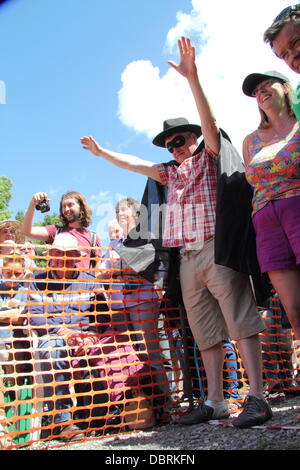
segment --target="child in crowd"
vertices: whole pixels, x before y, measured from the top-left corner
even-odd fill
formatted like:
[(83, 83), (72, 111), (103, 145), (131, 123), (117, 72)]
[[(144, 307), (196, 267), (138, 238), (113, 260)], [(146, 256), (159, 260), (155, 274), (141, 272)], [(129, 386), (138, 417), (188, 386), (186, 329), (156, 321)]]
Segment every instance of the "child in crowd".
[(35, 260), (36, 254), (35, 247), (32, 241), (27, 239), (20, 247), (20, 253), (23, 257), (24, 256), (26, 271), (26, 278), (32, 278), (34, 274), (34, 271), (37, 267)]
[(2, 420), (5, 420), (4, 391), (4, 387), (9, 375), (13, 373), (14, 369), (10, 363), (13, 359), (13, 355), (10, 351), (12, 347), (14, 338), (18, 336), (15, 326), (20, 325), (24, 325), (26, 319), (23, 314), (25, 313), (27, 300), (27, 288), (24, 287), (21, 282), (24, 278), (25, 274), (25, 259), (18, 256), (4, 257), (2, 272), (2, 278), (0, 282), (0, 300), (1, 304), (0, 309), (0, 389), (0, 449), (7, 446), (12, 440), (4, 436), (7, 432), (5, 421), (1, 423)]

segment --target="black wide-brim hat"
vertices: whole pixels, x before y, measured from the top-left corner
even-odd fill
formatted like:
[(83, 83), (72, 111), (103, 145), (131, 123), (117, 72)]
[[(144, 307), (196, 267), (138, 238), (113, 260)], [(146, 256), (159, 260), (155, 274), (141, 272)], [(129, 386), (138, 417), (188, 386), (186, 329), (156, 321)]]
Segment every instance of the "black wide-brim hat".
[(163, 131), (156, 136), (152, 141), (154, 145), (161, 147), (165, 147), (165, 140), (172, 135), (179, 132), (192, 132), (198, 137), (202, 136), (202, 131), (200, 125), (190, 124), (186, 118), (180, 117), (181, 118), (169, 119), (164, 121), (163, 126)]
[(268, 71), (264, 73), (253, 73), (247, 76), (244, 81), (242, 87), (244, 94), (250, 97), (253, 97), (253, 92), (258, 84), (262, 82), (271, 78), (275, 79), (283, 83), (289, 82), (289, 79), (279, 72), (275, 71)]

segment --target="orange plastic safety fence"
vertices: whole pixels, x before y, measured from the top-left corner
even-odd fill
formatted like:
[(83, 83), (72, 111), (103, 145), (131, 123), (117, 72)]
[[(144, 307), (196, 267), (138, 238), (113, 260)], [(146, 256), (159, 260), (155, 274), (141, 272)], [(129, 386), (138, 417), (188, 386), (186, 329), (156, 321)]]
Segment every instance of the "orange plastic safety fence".
[[(184, 311), (168, 302), (162, 290), (134, 273), (124, 262), (108, 249), (106, 257), (98, 254), (95, 267), (86, 268), (86, 257), (51, 256), (45, 253), (24, 258), (17, 251), (3, 256), (0, 284), (0, 444), (5, 450), (44, 441), (50, 446), (60, 445), (79, 440), (95, 439), (141, 429), (150, 429), (159, 424), (169, 422), (184, 403), (203, 399), (207, 391), (205, 374), (200, 354), (188, 327)], [(282, 327), (281, 312), (275, 301), (272, 309), (261, 311), (267, 327), (262, 336), (264, 377), (266, 390), (288, 393), (295, 392), (296, 378), (299, 368), (299, 354), (290, 329)], [(239, 403), (247, 391), (248, 383), (235, 343), (228, 341), (224, 346), (224, 397), (232, 403)]]

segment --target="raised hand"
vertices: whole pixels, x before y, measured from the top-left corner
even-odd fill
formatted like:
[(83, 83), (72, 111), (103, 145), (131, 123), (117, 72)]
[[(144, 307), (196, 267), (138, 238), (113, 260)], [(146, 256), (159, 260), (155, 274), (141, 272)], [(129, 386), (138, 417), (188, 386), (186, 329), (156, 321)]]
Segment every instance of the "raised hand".
[(80, 139), (84, 149), (86, 149), (92, 152), (93, 154), (97, 156), (101, 156), (101, 152), (102, 150), (100, 146), (96, 140), (91, 136), (85, 136)]
[(195, 47), (191, 43), (190, 38), (183, 37), (178, 40), (178, 44), (180, 56), (180, 63), (178, 64), (172, 61), (168, 61), (168, 64), (173, 67), (176, 71), (185, 77), (188, 78), (197, 73), (195, 61)]
[(50, 199), (48, 197), (47, 193), (43, 192), (36, 192), (32, 197), (32, 201), (34, 205), (38, 204), (43, 201), (46, 200), (50, 201)]

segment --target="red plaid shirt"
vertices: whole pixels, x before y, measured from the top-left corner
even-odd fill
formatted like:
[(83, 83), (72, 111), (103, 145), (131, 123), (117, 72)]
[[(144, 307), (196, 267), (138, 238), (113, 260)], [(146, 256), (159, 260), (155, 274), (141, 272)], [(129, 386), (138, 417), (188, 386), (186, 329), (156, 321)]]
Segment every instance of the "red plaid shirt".
[(188, 158), (179, 166), (167, 165), (161, 164), (157, 165), (162, 184), (168, 186), (168, 199), (164, 231), (164, 246), (169, 247), (184, 247), (188, 249), (192, 249), (193, 245), (197, 248), (214, 235), (215, 231), (216, 211), (217, 167), (217, 163), (218, 155), (208, 149), (203, 149), (200, 153)]

